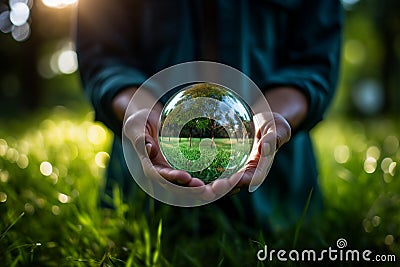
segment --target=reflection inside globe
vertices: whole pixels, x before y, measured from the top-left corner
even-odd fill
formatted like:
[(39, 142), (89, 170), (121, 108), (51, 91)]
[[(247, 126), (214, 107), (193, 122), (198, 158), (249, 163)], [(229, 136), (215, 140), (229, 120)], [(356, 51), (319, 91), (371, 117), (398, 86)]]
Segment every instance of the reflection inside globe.
[(167, 101), (161, 113), (159, 127), (159, 142), (162, 153), (167, 161), (173, 168), (185, 171), (207, 183), (211, 182), (219, 178), (227, 178), (241, 169), (247, 161), (253, 146), (255, 132), (252, 112), (248, 105), (235, 93), (229, 89), (219, 85), (210, 83), (197, 83), (180, 90)]

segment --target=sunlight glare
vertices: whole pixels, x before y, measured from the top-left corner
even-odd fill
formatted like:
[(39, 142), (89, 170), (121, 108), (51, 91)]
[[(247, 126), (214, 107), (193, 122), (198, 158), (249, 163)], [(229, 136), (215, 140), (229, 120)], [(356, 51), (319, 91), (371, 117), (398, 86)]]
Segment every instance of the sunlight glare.
[(52, 8), (63, 8), (77, 3), (79, 1), (77, 0), (42, 0), (42, 3), (46, 6)]

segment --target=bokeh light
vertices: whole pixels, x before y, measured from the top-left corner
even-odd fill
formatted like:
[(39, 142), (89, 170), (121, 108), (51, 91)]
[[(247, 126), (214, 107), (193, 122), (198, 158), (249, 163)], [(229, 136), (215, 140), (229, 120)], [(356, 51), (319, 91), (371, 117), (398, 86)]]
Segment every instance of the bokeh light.
[(4, 32), (2, 33), (8, 33), (12, 31), (13, 25), (11, 21), (10, 20), (10, 11), (7, 10), (0, 13), (0, 31)]
[(98, 152), (95, 157), (95, 162), (98, 167), (102, 168), (106, 168), (108, 162), (110, 157), (108, 153), (101, 151), (103, 152)]
[(58, 193), (58, 198), (59, 202), (64, 203), (62, 204), (68, 203), (72, 200), (71, 199), (68, 195), (62, 193)]
[(341, 145), (336, 147), (334, 153), (334, 157), (336, 161), (337, 162), (342, 164), (347, 162), (349, 160), (350, 156), (350, 151), (349, 147), (345, 145)]
[(7, 194), (3, 192), (0, 192), (0, 203), (3, 203), (7, 201)]
[(393, 161), (391, 158), (384, 158), (381, 163), (381, 168), (384, 173), (389, 173), (389, 167)]
[(42, 0), (42, 3), (46, 6), (52, 8), (64, 8), (68, 6), (76, 4), (79, 1), (77, 0)]
[(0, 139), (0, 156), (5, 156), (8, 149), (8, 145), (6, 141), (7, 140), (1, 139)]
[(19, 154), (17, 150), (13, 148), (9, 148), (6, 154), (6, 157), (9, 162), (14, 163), (18, 160), (19, 156)]
[(104, 142), (106, 138), (106, 132), (103, 127), (102, 127), (98, 125), (93, 125), (88, 128), (87, 136), (90, 142), (95, 145), (98, 145)]
[(376, 169), (377, 165), (377, 160), (373, 157), (367, 157), (364, 163), (364, 171), (369, 174), (374, 173)]
[(13, 27), (11, 34), (13, 38), (17, 41), (21, 42), (27, 40), (29, 37), (31, 32), (30, 27), (31, 26), (27, 23), (24, 24), (20, 26), (17, 26)]
[(37, 63), (37, 68), (38, 72), (42, 77), (46, 79), (50, 79), (58, 75), (63, 74), (71, 74), (77, 71), (78, 65), (77, 55), (74, 49), (74, 44), (69, 40), (62, 40), (52, 52), (45, 54), (41, 56)]
[(46, 199), (39, 197), (35, 200), (36, 205), (40, 208), (44, 208), (45, 207), (47, 203)]
[(53, 168), (52, 164), (46, 161), (45, 161), (40, 164), (40, 171), (42, 174), (42, 175), (46, 176), (50, 176), (52, 173), (53, 172)]
[(385, 244), (389, 246), (393, 244), (394, 240), (394, 236), (390, 234), (388, 235), (386, 235), (385, 240), (384, 239)]
[(70, 74), (74, 73), (77, 69), (78, 67), (77, 56), (75, 51), (69, 50), (65, 50), (67, 51), (62, 51), (58, 56), (57, 62), (58, 68), (62, 74)]
[(365, 115), (373, 115), (379, 113), (382, 109), (384, 105), (384, 92), (382, 84), (378, 81), (373, 79), (365, 79), (356, 84), (352, 89), (351, 98), (354, 104), (358, 111)]
[(344, 56), (346, 60), (350, 63), (358, 65), (362, 64), (365, 60), (366, 56), (366, 51), (365, 47), (363, 43), (357, 40), (347, 40), (344, 46)]
[(341, 0), (341, 1), (343, 5), (346, 9), (351, 9), (351, 7), (359, 2), (361, 0)]
[(58, 215), (59, 215), (61, 211), (59, 206), (55, 205), (53, 205), (51, 209), (52, 213), (57, 216)]
[(373, 217), (371, 222), (373, 227), (378, 227), (381, 223), (381, 217), (379, 216), (375, 216)]
[(17, 2), (12, 5), (11, 4), (10, 21), (16, 26), (20, 26), (26, 23), (28, 19), (30, 14), (30, 10), (27, 4), (25, 3), (19, 2)]
[(14, 40), (21, 42), (26, 41), (29, 37), (31, 32), (31, 28), (29, 23), (30, 13), (31, 13), (30, 9), (33, 4), (33, 0), (27, 1), (29, 0), (9, 0), (9, 9), (8, 7), (0, 13), (0, 30), (4, 33), (10, 33)]
[(29, 164), (29, 160), (27, 156), (23, 154), (21, 155), (20, 155), (16, 163), (17, 163), (18, 167), (22, 169), (23, 169), (27, 168)]
[(371, 157), (377, 160), (380, 158), (380, 153), (381, 155), (380, 149), (376, 146), (372, 146), (368, 148), (366, 152), (366, 158)]
[(9, 172), (7, 171), (0, 171), (0, 181), (4, 183), (7, 183), (9, 178)]
[(388, 170), (390, 175), (394, 176), (395, 175), (395, 171), (397, 166), (397, 163), (396, 162), (392, 162), (389, 166)]
[(386, 137), (383, 144), (383, 148), (385, 151), (385, 152), (389, 154), (389, 155), (394, 154), (398, 151), (399, 147), (399, 140), (396, 136), (390, 135)]
[(31, 8), (33, 4), (33, 0), (9, 0), (9, 6), (12, 6), (17, 3), (21, 3), (25, 4), (30, 8)]
[(35, 209), (33, 205), (29, 203), (25, 203), (24, 208), (27, 213), (31, 215), (35, 213)]

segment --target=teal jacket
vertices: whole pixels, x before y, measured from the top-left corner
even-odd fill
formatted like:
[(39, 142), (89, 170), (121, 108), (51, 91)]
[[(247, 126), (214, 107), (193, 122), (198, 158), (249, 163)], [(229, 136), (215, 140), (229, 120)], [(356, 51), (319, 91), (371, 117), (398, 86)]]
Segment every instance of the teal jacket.
[(309, 132), (322, 118), (333, 96), (338, 78), (342, 22), (342, 10), (339, 0), (314, 1), (310, 0), (238, 0), (234, 1), (162, 0), (130, 1), (126, 0), (87, 0), (79, 2), (77, 26), (77, 50), (83, 87), (94, 108), (97, 120), (101, 121), (116, 133), (108, 173), (106, 194), (111, 194), (112, 183), (117, 183), (123, 190), (127, 199), (141, 191), (130, 176), (123, 158), (121, 146), (121, 125), (111, 111), (111, 100), (121, 90), (127, 87), (140, 85), (153, 74), (175, 64), (189, 61), (209, 59), (229, 65), (244, 72), (263, 90), (281, 86), (293, 86), (303, 91), (308, 100), (309, 108), (307, 116), (300, 128), (296, 130), (291, 141), (282, 147), (276, 156), (271, 170), (263, 185), (254, 193), (242, 192), (236, 196), (227, 198), (214, 205), (220, 207), (222, 211), (231, 216), (263, 225), (270, 224), (278, 226), (297, 219), (303, 209), (310, 191), (314, 190), (314, 202), (319, 203), (316, 161), (313, 152)]

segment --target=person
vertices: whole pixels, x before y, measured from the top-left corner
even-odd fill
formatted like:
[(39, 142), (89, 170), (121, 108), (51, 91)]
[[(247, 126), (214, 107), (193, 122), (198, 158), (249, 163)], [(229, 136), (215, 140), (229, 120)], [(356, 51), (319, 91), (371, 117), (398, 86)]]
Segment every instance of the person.
[[(102, 122), (113, 131), (115, 135), (107, 175), (103, 205), (107, 206), (112, 198), (113, 186), (118, 185), (126, 201), (139, 205), (135, 199), (143, 194), (130, 175), (123, 156), (121, 143), (122, 123), (128, 104), (138, 87), (152, 75), (165, 68), (179, 63), (200, 60), (216, 61), (238, 69), (250, 77), (263, 92), (273, 112), (276, 126), (276, 155), (267, 179), (258, 190), (253, 193), (238, 189), (248, 186), (251, 174), (256, 171), (253, 166), (248, 166), (248, 176), (244, 175), (230, 195), (208, 206), (218, 210), (215, 214), (223, 214), (232, 223), (240, 221), (254, 229), (263, 228), (279, 229), (298, 221), (312, 190), (312, 206), (321, 207), (322, 199), (318, 184), (318, 173), (309, 132), (322, 118), (333, 97), (338, 77), (342, 22), (342, 12), (340, 1), (334, 0), (321, 1), (301, 0), (243, 0), (233, 1), (211, 0), (167, 0), (128, 1), (86, 0), (79, 2), (77, 24), (77, 51), (83, 87), (95, 110), (95, 119)], [(148, 131), (146, 138), (148, 152), (154, 164), (165, 179), (184, 186), (198, 186), (202, 183), (185, 173), (172, 170), (159, 159), (159, 149), (155, 144), (157, 114), (165, 103), (165, 99), (158, 103), (153, 119), (142, 121), (138, 115), (143, 107), (139, 106), (130, 111), (136, 120), (135, 124), (146, 123)], [(153, 96), (149, 93), (146, 97), (152, 100)]]

